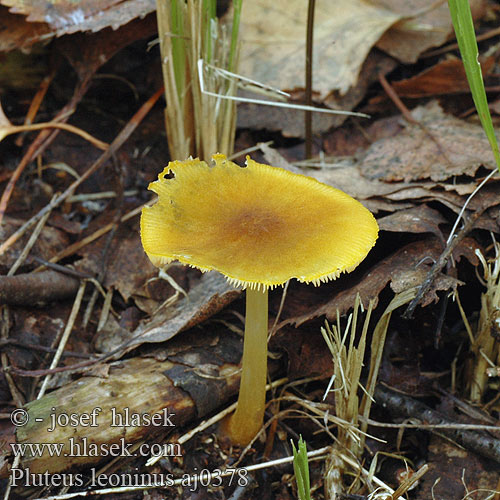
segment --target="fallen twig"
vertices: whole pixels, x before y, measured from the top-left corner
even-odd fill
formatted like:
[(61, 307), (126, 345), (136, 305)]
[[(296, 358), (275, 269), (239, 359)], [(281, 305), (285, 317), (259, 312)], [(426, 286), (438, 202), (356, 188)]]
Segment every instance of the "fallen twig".
[[(26, 349), (30, 351), (38, 351), (48, 353), (55, 353), (56, 349), (49, 347), (32, 343), (22, 341), (11, 338), (3, 339), (5, 338), (0, 338), (0, 349), (5, 346), (12, 346), (21, 348)], [(92, 357), (92, 354), (87, 354), (83, 352), (79, 352), (69, 351), (66, 350), (62, 352), (62, 357), (67, 357), (88, 359)]]
[[(382, 405), (392, 414), (418, 419), (426, 424), (436, 425), (440, 425), (439, 429), (429, 429), (433, 432), (444, 435), (456, 442), (465, 448), (478, 454), (500, 463), (500, 440), (493, 437), (487, 434), (475, 431), (457, 428), (456, 423), (449, 420), (443, 415), (424, 404), (404, 394), (396, 392), (382, 385), (378, 385), (375, 392), (375, 398), (378, 404)], [(449, 427), (445, 428), (448, 423)]]
[(43, 305), (52, 301), (64, 299), (75, 295), (79, 286), (79, 280), (70, 276), (51, 270), (38, 273), (21, 274), (13, 276), (0, 276), (0, 304), (6, 304), (20, 306), (24, 305), (29, 306)]
[(441, 254), (438, 260), (434, 263), (423, 282), (420, 286), (417, 294), (413, 300), (411, 301), (403, 315), (403, 318), (407, 319), (411, 319), (416, 308), (419, 303), (428, 292), (437, 276), (443, 268), (457, 246), (473, 227), (479, 217), (480, 217), (484, 210), (484, 209), (475, 212), (471, 215), (462, 228), (451, 241), (449, 241), (446, 247)]
[(66, 123), (51, 121), (53, 122), (48, 122), (32, 124), (20, 125), (17, 126), (13, 125), (4, 129), (0, 135), (0, 138), (16, 133), (34, 131), (48, 129), (61, 129), (76, 134), (89, 142), (97, 148), (105, 151), (108, 147), (108, 144), (94, 137), (78, 127)]
[(161, 96), (163, 92), (163, 87), (154, 93), (139, 109), (116, 137), (109, 147), (89, 169), (78, 179), (73, 182), (63, 193), (56, 197), (8, 238), (5, 242), (0, 245), (0, 257), (12, 245), (34, 224), (49, 211), (58, 206), (70, 196), (74, 193), (75, 189), (86, 180), (111, 158), (111, 157), (125, 142), (149, 112), (156, 102)]

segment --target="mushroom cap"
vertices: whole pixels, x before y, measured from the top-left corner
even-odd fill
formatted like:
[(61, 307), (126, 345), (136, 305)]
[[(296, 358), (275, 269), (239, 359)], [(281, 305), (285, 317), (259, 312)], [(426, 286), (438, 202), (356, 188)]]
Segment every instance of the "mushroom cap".
[(253, 161), (247, 156), (247, 167), (241, 167), (217, 153), (213, 158), (215, 165), (211, 167), (198, 159), (170, 162), (156, 181), (148, 185), (159, 197), (155, 205), (143, 209), (141, 219), (141, 238), (146, 253), (155, 266), (162, 267), (174, 259), (204, 271), (216, 270), (225, 275), (234, 285), (259, 289), (281, 285), (292, 278), (316, 284), (337, 278), (340, 273), (352, 271), (365, 257), (377, 240), (378, 226), (372, 214), (362, 204), (343, 192), (309, 177)]

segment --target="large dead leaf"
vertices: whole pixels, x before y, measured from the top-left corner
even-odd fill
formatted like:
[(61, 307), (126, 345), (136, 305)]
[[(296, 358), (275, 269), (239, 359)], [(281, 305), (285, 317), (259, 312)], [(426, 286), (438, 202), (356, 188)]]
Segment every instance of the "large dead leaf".
[[(377, 46), (402, 62), (415, 62), (423, 51), (443, 43), (450, 37), (453, 31), (447, 3), (433, 0), (419, 0), (412, 2), (401, 0), (337, 0), (333, 2), (328, 0), (317, 0), (314, 29), (313, 90), (322, 102), (331, 92), (336, 91), (343, 95), (356, 84), (363, 64), (373, 46)], [(259, 81), (284, 89), (291, 90), (304, 87), (304, 79), (307, 3), (302, 0), (261, 0), (244, 4), (242, 19), (242, 37), (244, 41), (241, 59), (240, 72)], [(482, 16), (484, 0), (473, 0), (472, 5), (475, 18)]]
[[(314, 79), (313, 87), (321, 99), (336, 89), (343, 95), (356, 83), (362, 66), (371, 48), (391, 25), (400, 19), (399, 15), (385, 8), (367, 0), (318, 0), (316, 4), (313, 69)], [(304, 88), (305, 49), (307, 9), (307, 3), (302, 0), (260, 0), (252, 2), (244, 2), (242, 18), (242, 35), (243, 43), (240, 67), (241, 74), (282, 89)]]
[[(290, 324), (298, 326), (317, 317), (325, 316), (331, 321), (335, 320), (338, 311), (344, 315), (352, 306), (358, 293), (365, 305), (372, 299), (377, 300), (381, 291), (390, 283), (392, 288), (399, 292), (422, 284), (417, 280), (425, 278), (433, 261), (437, 259), (443, 250), (443, 244), (438, 238), (432, 237), (424, 240), (414, 242), (400, 249), (377, 264), (355, 285), (341, 291), (329, 297), (326, 302), (313, 304), (306, 312), (288, 318), (281, 323), (280, 327)], [(443, 274), (439, 274), (421, 304), (422, 307), (438, 299), (435, 291), (448, 289), (459, 285), (458, 281)], [(474, 250), (478, 246), (469, 238), (465, 238), (454, 252), (454, 256), (457, 260), (462, 256), (474, 259)]]
[(434, 181), (442, 181), (457, 176), (465, 175), (474, 176), (478, 168), (483, 165), (491, 168), (495, 165), (492, 152), (483, 130), (480, 125), (468, 123), (445, 113), (435, 100), (424, 106), (420, 106), (412, 111), (412, 115), (423, 127), (409, 123), (404, 131), (395, 136), (375, 142), (367, 151), (363, 161), (363, 175), (369, 178), (391, 182), (404, 180), (405, 181), (430, 178)]
[[(470, 92), (470, 88), (465, 73), (463, 62), (458, 58), (453, 58), (441, 61), (435, 65), (412, 77), (407, 79), (390, 83), (400, 97), (405, 97), (416, 98), (461, 92)], [(484, 76), (493, 69), (494, 61), (494, 57), (489, 57), (481, 61), (481, 68)]]
[[(362, 163), (338, 168), (326, 168), (301, 172), (313, 177), (322, 182), (337, 188), (347, 193), (351, 196), (361, 201), (370, 210), (376, 213), (380, 211), (395, 212), (413, 207), (418, 200), (437, 200), (458, 212), (462, 206), (464, 201), (462, 197), (452, 192), (443, 192), (439, 184), (430, 181), (424, 182), (395, 182), (389, 183), (377, 178), (369, 178), (364, 175), (364, 167)], [(474, 182), (468, 184), (468, 193), (472, 191), (476, 186)]]
[(10, 8), (10, 13), (27, 15), (27, 21), (47, 24), (54, 35), (58, 36), (83, 31), (89, 31), (96, 32), (108, 27), (116, 29), (136, 18), (142, 18), (149, 13), (155, 11), (156, 5), (155, 0), (47, 0), (0, 0), (0, 3)]
[[(256, 104), (240, 103), (238, 107), (238, 127), (255, 129), (259, 130), (263, 129), (280, 132), (284, 137), (305, 137), (304, 122), (302, 118), (303, 112), (295, 109), (264, 106)], [(378, 80), (379, 74), (386, 74), (393, 70), (396, 65), (395, 60), (376, 50), (370, 53), (363, 65), (357, 82), (346, 95), (341, 96), (336, 93), (331, 93), (324, 99), (324, 103), (328, 108), (346, 111), (353, 110), (364, 97), (369, 86)], [(321, 134), (332, 128), (339, 127), (349, 116), (342, 114), (316, 113), (312, 115), (312, 126), (314, 134)], [(253, 93), (250, 97), (254, 98)]]
[[(434, 0), (413, 0), (409, 2), (405, 0), (389, 0), (390, 9), (403, 19), (390, 28), (377, 43), (377, 47), (385, 51), (403, 63), (412, 63), (416, 62), (420, 54), (428, 49), (443, 44), (453, 33), (451, 19), (446, 1), (438, 2)], [(484, 0), (469, 0), (474, 19), (481, 17), (484, 11)]]
[(273, 336), (269, 346), (271, 351), (285, 351), (288, 363), (287, 372), (288, 378), (292, 380), (308, 377), (322, 377), (326, 378), (331, 376), (333, 370), (332, 355), (325, 345), (319, 329), (316, 323), (308, 325), (303, 325), (300, 329), (296, 329), (289, 326), (282, 328)]
[[(313, 177), (319, 181), (337, 188), (359, 200), (370, 210), (376, 213), (380, 211), (395, 212), (412, 208), (416, 202), (436, 200), (458, 213), (461, 209), (465, 200), (462, 195), (469, 194), (475, 189), (477, 183), (474, 179), (467, 183), (440, 183), (427, 180), (419, 182), (386, 182), (384, 178), (369, 177), (365, 175), (365, 167), (363, 161), (357, 162), (352, 158), (346, 158), (343, 163), (347, 166), (332, 168), (326, 165), (322, 168), (308, 169), (299, 169), (290, 164), (275, 150), (261, 146), (267, 160), (270, 164), (299, 173)], [(476, 196), (473, 200), (471, 208), (475, 209), (479, 207), (491, 206), (495, 203), (489, 196), (487, 206), (485, 199), (478, 204), (475, 200), (479, 198)]]

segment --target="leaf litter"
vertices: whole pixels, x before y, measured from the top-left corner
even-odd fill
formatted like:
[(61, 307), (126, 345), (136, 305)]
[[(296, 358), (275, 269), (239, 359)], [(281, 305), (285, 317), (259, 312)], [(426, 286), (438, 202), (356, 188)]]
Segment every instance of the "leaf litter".
[[(106, 313), (105, 299), (99, 299), (88, 328), (83, 329), (78, 320), (57, 371), (47, 370), (51, 357), (26, 356), (28, 345), (45, 347), (44, 329), (52, 340), (62, 334), (72, 304), (62, 303), (52, 318), (43, 308), (35, 312), (29, 305), (14, 312), (14, 317), (31, 336), (19, 338), (22, 345), (8, 351), (10, 362), (21, 361), (12, 372), (21, 391), (30, 400), (35, 393), (36, 378), (50, 373), (52, 387), (61, 387), (45, 396), (64, 399), (93, 393), (100, 403), (114, 404), (105, 391), (115, 391), (123, 397), (123, 386), (137, 388), (136, 373), (152, 377), (143, 394), (133, 392), (138, 411), (148, 411), (169, 403), (179, 410), (185, 424), (224, 405), (237, 386), (236, 346), (240, 344), (239, 293), (217, 274), (198, 274), (174, 268), (167, 270), (173, 282), (157, 279), (140, 246), (135, 221), (117, 223), (109, 248), (106, 252), (105, 233), (63, 256), (63, 265), (96, 276), (107, 252), (108, 263), (100, 285), (111, 300)], [(276, 290), (271, 299), (271, 316), (279, 322), (272, 341), (273, 356), (287, 355), (288, 364), (277, 361), (279, 373), (287, 372), (290, 377), (327, 377), (332, 373), (331, 357), (318, 334), (324, 317), (336, 322), (338, 314), (348, 314), (359, 292), (364, 305), (372, 298), (386, 305), (390, 296), (412, 292), (426, 279), (431, 265), (442, 253), (449, 228), (468, 195), (475, 189), (493, 163), (479, 125), (448, 115), (435, 100), (414, 109), (411, 114), (421, 125), (409, 124), (400, 119), (397, 128), (380, 119), (380, 136), (371, 144), (353, 152), (338, 168), (327, 164), (298, 170), (344, 190), (378, 213), (382, 239), (367, 262), (351, 276), (317, 289), (294, 283), (288, 288), (283, 309), (280, 304), (282, 290)], [(316, 92), (319, 102), (343, 96), (359, 104), (377, 73), (373, 71), (356, 97), (350, 96), (375, 43), (381, 48), (389, 42), (393, 56), (402, 61), (416, 60), (423, 50), (441, 43), (450, 35), (447, 20), (433, 14), (443, 6), (422, 2), (415, 20), (406, 7), (391, 2), (373, 17), (378, 29), (342, 71), (349, 77), (337, 84), (323, 74), (325, 64), (318, 68)], [(415, 337), (409, 348), (416, 369), (410, 373), (415, 388), (427, 389), (429, 385), (418, 365), (424, 364), (430, 337), (427, 328), (445, 297), (468, 287), (478, 260), (476, 249), (484, 253), (488, 243), (477, 229), (460, 241), (453, 254), (453, 265), (438, 272), (420, 305), (414, 325), (395, 319), (394, 337), (399, 327)], [(71, 210), (71, 204), (57, 205), (31, 254), (49, 261), (68, 245), (121, 217), (90, 212), (91, 225), (63, 222), (64, 210)], [(89, 79), (99, 67), (99, 50), (104, 48), (107, 60), (135, 38), (125, 32), (125, 41), (113, 46), (106, 34), (96, 42), (95, 49), (81, 58), (77, 47), (89, 39), (83, 34), (60, 45), (81, 78)], [(471, 201), (471, 210), (485, 210), (475, 226), (499, 234), (498, 185), (492, 182)], [(19, 222), (6, 215), (6, 238), (34, 212), (14, 196), (9, 206)], [(281, 63), (289, 81), (282, 88), (301, 89), (300, 71), (287, 68), (284, 60), (267, 67), (260, 58), (255, 60), (273, 76)], [(51, 26), (52, 33), (70, 33), (82, 28), (99, 31), (101, 25), (93, 20), (89, 3), (89, 14), (80, 26)], [(431, 18), (433, 31), (441, 31), (424, 45), (416, 32)], [(225, 328), (232, 331), (232, 344), (226, 349), (227, 359), (208, 349), (219, 344), (219, 339), (231, 335)], [(2, 266), (6, 269), (22, 248), (23, 240), (2, 256)], [(319, 29), (319, 46), (329, 58), (327, 24)], [(449, 482), (456, 479), (457, 469), (467, 463), (468, 451), (463, 461), (450, 467)], [(299, 136), (297, 122), (282, 127), (286, 135)], [(418, 454), (411, 440), (402, 439), (409, 457)], [(60, 20), (72, 13), (69, 6), (60, 2)], [(39, 264), (28, 256), (23, 271), (31, 271)], [(445, 325), (445, 341), (456, 347), (451, 335), (452, 327)], [(83, 362), (70, 354), (79, 350), (92, 357)], [(146, 199), (134, 198), (126, 210), (141, 206)], [(349, 31), (350, 13), (346, 8), (342, 29)], [(99, 210), (118, 212), (118, 204), (109, 203)], [(105, 179), (93, 180), (91, 186), (107, 187)], [(345, 57), (352, 48), (342, 46), (338, 57)], [(293, 13), (288, 28), (299, 29)], [(438, 457), (428, 459), (439, 473)], [(173, 381), (183, 392), (164, 387)], [(121, 156), (130, 162), (132, 146)], [(39, 3), (32, 11), (34, 16), (42, 16)], [(318, 485), (318, 469), (313, 466), (312, 476)], [(406, 44), (394, 45), (398, 37), (406, 37)], [(261, 2), (265, 9), (284, 9), (279, 4), (272, 7)], [(33, 462), (34, 467), (46, 467), (47, 461)], [(288, 60), (301, 67), (291, 51)], [(35, 428), (25, 439), (40, 436)], [(118, 4), (108, 6), (120, 17)], [(130, 438), (138, 442), (146, 437), (138, 434)], [(55, 235), (53, 241), (45, 237), (52, 231)], [(83, 371), (88, 375), (71, 381)], [(29, 411), (39, 412), (35, 402)], [(323, 138), (325, 145), (331, 137), (327, 133)], [(8, 395), (7, 378), (2, 386)], [(308, 399), (316, 397), (312, 387)], [(312, 442), (316, 438), (304, 429)], [(228, 376), (232, 383), (220, 382)], [(62, 470), (70, 464), (56, 465)], [(188, 456), (197, 457), (191, 448)], [(460, 492), (459, 481), (453, 487)], [(111, 436), (101, 436), (105, 443)]]

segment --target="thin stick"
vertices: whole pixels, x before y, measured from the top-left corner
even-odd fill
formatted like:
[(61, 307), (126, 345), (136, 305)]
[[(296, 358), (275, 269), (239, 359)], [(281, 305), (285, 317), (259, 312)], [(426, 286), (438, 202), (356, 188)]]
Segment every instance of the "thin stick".
[[(41, 82), (37, 92), (32, 100), (29, 108), (25, 118), (24, 125), (32, 124), (47, 92), (51, 83), (55, 76), (56, 72), (56, 66), (51, 70), (50, 74), (43, 78)], [(15, 142), (16, 146), (21, 147), (23, 143), (24, 134), (22, 134), (18, 137), (17, 137)]]
[[(56, 367), (62, 355), (68, 339), (73, 327), (81, 305), (86, 285), (86, 281), (82, 281), (74, 302), (71, 312), (59, 345), (50, 366), (50, 370)], [(47, 374), (43, 382), (37, 397), (37, 399), (41, 399), (46, 391), (51, 375)]]
[(60, 129), (76, 134), (89, 142), (97, 148), (105, 151), (109, 146), (108, 144), (94, 137), (85, 131), (73, 125), (65, 123), (53, 122), (47, 122), (41, 123), (20, 125), (16, 126), (2, 127), (0, 129), (0, 140), (8, 135), (25, 132), (40, 130), (49, 128)]
[[(315, 0), (309, 0), (308, 5), (306, 41), (306, 49), (305, 72), (306, 77), (305, 82), (305, 100), (307, 106), (312, 107), (312, 92), (313, 64), (314, 24)], [(312, 113), (310, 109), (305, 112), (305, 158), (309, 160), (312, 156)]]
[[(6, 353), (2, 352), (0, 356), (3, 370), (6, 379), (13, 399), (17, 407), (22, 407), (24, 403), (22, 394), (18, 390), (12, 377), (9, 371), (9, 360)], [(0, 336), (3, 341), (8, 342), (10, 317), (8, 306), (4, 305), (0, 309), (1, 319), (2, 321), (0, 327)]]
[(406, 422), (399, 424), (380, 422), (359, 416), (359, 419), (371, 426), (385, 428), (407, 429), (432, 430), (437, 430), (441, 429), (446, 430), (480, 430), (498, 432), (500, 429), (497, 425), (470, 424), (456, 424), (452, 423), (440, 424), (427, 424), (422, 422), (416, 423), (406, 423)]
[(45, 225), (45, 224), (49, 217), (51, 212), (49, 211), (40, 219), (36, 227), (22, 251), (18, 258), (12, 266), (6, 276), (13, 276), (17, 270), (22, 264), (25, 260), (39, 236)]
[[(38, 345), (31, 343), (21, 341), (11, 338), (6, 339), (2, 338), (0, 341), (0, 348), (9, 345), (18, 347), (32, 351), (39, 351), (45, 353), (53, 353), (57, 350), (50, 347)], [(64, 351), (62, 355), (64, 357), (72, 357), (79, 358), (88, 359), (92, 357), (92, 355), (81, 352), (68, 351)]]
[(430, 289), (435, 279), (450, 257), (457, 246), (474, 226), (477, 220), (484, 211), (486, 207), (472, 214), (462, 229), (446, 247), (437, 260), (431, 268), (422, 284), (420, 286), (417, 294), (413, 300), (411, 301), (403, 315), (403, 318), (408, 319), (412, 317), (417, 306), (425, 295)]
[[(115, 223), (111, 222), (96, 231), (82, 240), (78, 241), (64, 249), (49, 260), (49, 263), (55, 263), (62, 259), (72, 255), (79, 250), (102, 236), (108, 232), (114, 227)], [(141, 212), (143, 207), (148, 204), (144, 204), (132, 210), (120, 218), (120, 223), (125, 222), (137, 215)], [(46, 265), (42, 265), (34, 271), (41, 271)]]
[[(12, 486), (12, 481), (13, 477), (12, 474), (9, 474), (9, 479), (8, 483), (7, 488), (4, 495), (4, 500), (8, 500), (10, 495), (10, 493)], [(12, 465), (12, 469), (14, 469), (18, 468), (21, 459), (21, 455), (17, 454), (15, 457)]]
[[(9, 237), (5, 242), (0, 245), (0, 256), (2, 256), (5, 252), (11, 246), (35, 223), (48, 212), (59, 205), (75, 192), (77, 187), (85, 181), (103, 165), (108, 161), (113, 154), (120, 148), (149, 112), (163, 93), (163, 87), (154, 93), (139, 109), (121, 131), (105, 152), (101, 156), (80, 178), (76, 180), (60, 195), (55, 198), (47, 205)], [(2, 216), (2, 212), (0, 207), (0, 220)]]
[(401, 483), (395, 492), (391, 494), (391, 500), (393, 500), (406, 493), (410, 490), (410, 489), (424, 474), (428, 472), (429, 468), (428, 464), (424, 464), (419, 470), (407, 478), (403, 481)]
[(285, 301), (290, 280), (288, 280), (285, 284), (283, 288), (283, 291), (282, 296), (277, 314), (268, 335), (268, 341), (269, 341), (276, 331), (277, 329), (278, 322), (282, 313)]
[(387, 95), (393, 102), (400, 111), (404, 117), (409, 123), (418, 124), (418, 123), (413, 117), (410, 111), (402, 101), (385, 77), (381, 72), (378, 76), (379, 81)]

